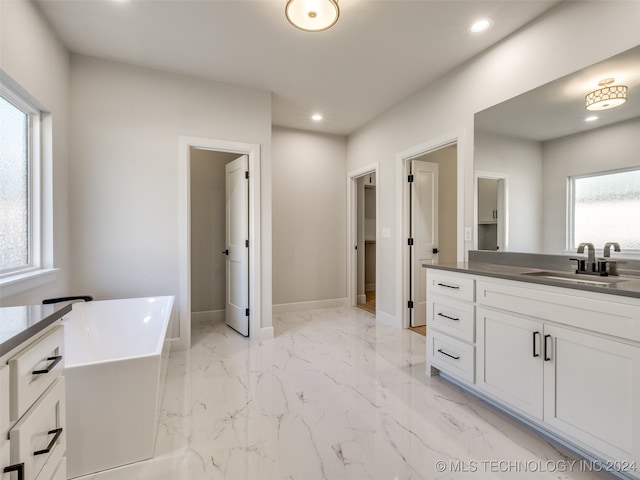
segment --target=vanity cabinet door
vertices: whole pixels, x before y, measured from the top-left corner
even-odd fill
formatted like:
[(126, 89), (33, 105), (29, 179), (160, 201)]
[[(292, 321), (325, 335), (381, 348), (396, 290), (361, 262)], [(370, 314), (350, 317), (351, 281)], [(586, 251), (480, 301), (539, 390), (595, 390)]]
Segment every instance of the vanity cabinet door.
[(604, 457), (622, 461), (640, 461), (640, 348), (608, 339), (559, 327), (546, 325), (545, 330), (549, 360), (544, 362), (544, 421), (549, 425), (602, 452)]
[(509, 313), (503, 313), (483, 308), (476, 309), (476, 352), (476, 383), (479, 389), (502, 403), (537, 419), (542, 419), (543, 409), (543, 323)]

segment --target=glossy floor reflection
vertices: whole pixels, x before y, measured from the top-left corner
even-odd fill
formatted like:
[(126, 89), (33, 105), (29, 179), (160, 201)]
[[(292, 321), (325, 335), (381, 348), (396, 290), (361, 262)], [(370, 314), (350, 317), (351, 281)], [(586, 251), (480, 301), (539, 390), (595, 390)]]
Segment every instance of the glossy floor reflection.
[(213, 480), (309, 480), (322, 479), (375, 480), (476, 478), (579, 479), (607, 477), (582, 471), (549, 443), (438, 377), (430, 378), (425, 375), (425, 336), (376, 324), (373, 315), (356, 308), (290, 313), (274, 317), (275, 339), (261, 342), (249, 341), (224, 325), (194, 326), (193, 346), (189, 351), (172, 353), (154, 459), (84, 478), (99, 480)]

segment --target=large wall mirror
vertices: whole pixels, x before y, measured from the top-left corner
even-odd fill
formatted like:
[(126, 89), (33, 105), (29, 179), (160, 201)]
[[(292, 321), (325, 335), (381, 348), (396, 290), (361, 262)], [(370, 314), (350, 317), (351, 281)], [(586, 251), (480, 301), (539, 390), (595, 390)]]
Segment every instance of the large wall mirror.
[[(601, 239), (584, 237), (599, 237), (620, 242), (623, 248), (640, 250), (640, 134), (640, 46), (632, 49), (485, 110), (475, 114), (474, 145), (477, 249), (557, 254), (572, 250), (578, 242), (589, 241), (602, 249)], [(585, 215), (575, 204), (579, 195), (573, 190), (574, 180), (592, 177), (605, 178), (614, 197), (620, 197), (624, 202), (603, 204), (600, 213), (589, 209)], [(585, 95), (601, 87), (597, 83), (608, 78), (615, 78), (613, 85), (628, 86), (627, 101), (620, 106), (599, 111), (588, 111), (585, 107)], [(612, 224), (629, 226), (627, 231), (610, 234)]]

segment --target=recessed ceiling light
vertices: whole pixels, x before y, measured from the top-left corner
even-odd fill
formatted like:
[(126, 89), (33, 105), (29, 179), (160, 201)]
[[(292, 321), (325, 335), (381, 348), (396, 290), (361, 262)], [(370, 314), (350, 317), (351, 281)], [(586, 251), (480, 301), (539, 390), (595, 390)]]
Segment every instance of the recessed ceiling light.
[(591, 122), (596, 120), (600, 117), (594, 115), (592, 116), (586, 117), (585, 120), (587, 122)]
[(321, 121), (323, 118), (321, 114), (313, 114), (311, 118), (315, 121)]
[(484, 32), (485, 31), (490, 28), (493, 24), (493, 20), (490, 18), (485, 18), (475, 21), (470, 27), (470, 31), (476, 33)]

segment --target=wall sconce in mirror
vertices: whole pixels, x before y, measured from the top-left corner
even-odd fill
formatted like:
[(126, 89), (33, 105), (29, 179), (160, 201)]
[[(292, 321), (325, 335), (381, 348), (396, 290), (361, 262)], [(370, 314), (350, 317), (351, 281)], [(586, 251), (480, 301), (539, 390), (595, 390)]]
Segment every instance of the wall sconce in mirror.
[(601, 88), (591, 92), (585, 97), (586, 105), (586, 109), (590, 111), (598, 111), (613, 108), (621, 105), (627, 101), (627, 93), (628, 87), (624, 85), (611, 85), (615, 82), (615, 78), (608, 78), (599, 82), (598, 84)]

